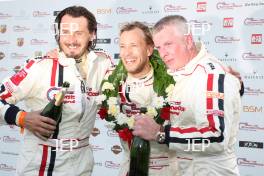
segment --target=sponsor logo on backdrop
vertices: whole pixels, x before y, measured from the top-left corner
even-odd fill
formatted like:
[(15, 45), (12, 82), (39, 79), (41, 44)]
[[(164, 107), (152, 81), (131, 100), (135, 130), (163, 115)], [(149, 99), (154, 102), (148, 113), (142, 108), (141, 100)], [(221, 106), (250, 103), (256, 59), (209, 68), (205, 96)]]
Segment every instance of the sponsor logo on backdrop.
[(249, 160), (246, 158), (237, 158), (237, 164), (240, 166), (255, 167), (264, 167), (264, 163), (259, 162), (255, 160)]
[(253, 70), (252, 73), (244, 75), (244, 79), (251, 80), (260, 80), (264, 79), (264, 75), (263, 74), (259, 74), (257, 71)]
[(216, 8), (219, 10), (234, 10), (232, 9), (243, 7), (243, 5), (241, 4), (236, 3), (232, 2), (227, 2), (229, 3), (222, 1), (216, 4)]
[(16, 41), (17, 45), (17, 46), (22, 47), (24, 44), (24, 38), (17, 38), (17, 43)]
[(125, 8), (127, 7), (117, 7), (116, 9), (116, 13), (119, 14), (129, 14), (137, 12), (139, 10), (129, 7)]
[(0, 19), (5, 19), (13, 17), (9, 14), (7, 13), (4, 13), (0, 12)]
[(16, 73), (20, 71), (21, 70), (21, 66), (15, 66), (13, 69), (14, 72)]
[(107, 131), (107, 135), (110, 137), (118, 137), (118, 133), (116, 131), (112, 129), (108, 129)]
[(91, 133), (93, 137), (95, 137), (99, 135), (100, 134), (100, 130), (98, 128), (94, 127)]
[(199, 12), (206, 12), (207, 6), (207, 2), (197, 2), (197, 4), (196, 11)]
[(20, 154), (18, 153), (10, 152), (2, 151), (1, 154), (6, 155), (18, 156)]
[(21, 32), (28, 31), (31, 29), (25, 26), (21, 26), (17, 25), (14, 26), (13, 27), (13, 31), (16, 32)]
[(42, 11), (33, 11), (33, 17), (45, 17), (51, 15), (50, 13)]
[(245, 3), (245, 6), (264, 6), (264, 2), (252, 2), (250, 3)]
[(251, 124), (248, 122), (240, 122), (239, 124), (239, 128), (240, 130), (253, 131), (264, 131), (264, 127), (262, 127), (257, 124)]
[(15, 171), (16, 169), (12, 166), (5, 163), (0, 163), (0, 170), (5, 171)]
[(103, 147), (98, 145), (93, 145), (92, 143), (91, 148), (92, 146), (92, 151), (97, 151), (104, 150), (104, 148)]
[(41, 33), (46, 33), (50, 32), (55, 35), (54, 29), (54, 25), (52, 25), (49, 27), (48, 28), (46, 24), (39, 23), (35, 26), (34, 26), (32, 31), (34, 32), (32, 33), (38, 33), (36, 34), (40, 33), (43, 34)]
[(150, 28), (153, 28), (155, 24), (156, 23), (152, 22), (141, 21), (141, 22)]
[(253, 18), (246, 18), (244, 21), (244, 25), (264, 25), (264, 17), (263, 19)]
[(0, 33), (5, 33), (7, 30), (7, 25), (3, 24), (1, 24), (0, 27)]
[(258, 54), (250, 52), (247, 52), (242, 54), (242, 59), (245, 60), (264, 60), (264, 55), (261, 53)]
[(120, 54), (119, 53), (115, 53), (114, 55), (114, 59), (119, 59)]
[(106, 24), (98, 23), (97, 26), (98, 30), (101, 30), (108, 29), (112, 28), (112, 26), (108, 24)]
[(159, 10), (158, 9), (154, 9), (152, 8), (154, 7), (150, 6), (149, 5), (148, 10), (141, 12), (144, 14), (155, 14), (159, 13)]
[(180, 5), (178, 5), (166, 4), (164, 7), (164, 11), (165, 13), (174, 12), (179, 12), (187, 9), (187, 8)]
[(115, 154), (118, 154), (123, 151), (122, 150), (121, 146), (117, 145), (115, 145), (111, 147), (111, 151)]
[(118, 23), (118, 27), (119, 29), (123, 27), (125, 25), (129, 23), (130, 22), (120, 22), (122, 23)]
[(232, 43), (240, 41), (240, 40), (241, 39), (230, 36), (216, 36), (215, 39), (215, 43)]
[(223, 27), (226, 28), (233, 28), (234, 22), (234, 18), (232, 17), (226, 17), (228, 18), (224, 18), (223, 21)]
[(6, 55), (2, 52), (0, 52), (0, 60), (2, 60), (5, 56)]
[(239, 147), (253, 148), (262, 149), (263, 149), (263, 142), (259, 142), (247, 141), (239, 141)]
[(10, 44), (10, 42), (5, 40), (0, 40), (0, 45), (6, 45)]
[(48, 42), (44, 40), (38, 39), (31, 39), (30, 44), (33, 45), (44, 45), (48, 44)]
[(237, 60), (237, 59), (233, 57), (229, 57), (228, 53), (225, 53), (224, 57), (225, 56), (224, 58), (219, 58), (219, 60), (221, 60), (223, 62), (236, 62)]
[(253, 96), (259, 96), (264, 95), (264, 91), (258, 88), (245, 87), (244, 90), (244, 95)]
[(263, 107), (262, 106), (258, 106), (250, 105), (249, 106), (245, 105), (243, 107), (243, 112), (247, 112), (262, 113), (263, 111)]
[(96, 13), (99, 14), (108, 14), (108, 15), (112, 13), (112, 9), (110, 8), (100, 8), (96, 10)]
[(99, 44), (110, 44), (111, 43), (111, 39), (109, 38), (105, 38), (101, 39), (96, 39), (96, 43)]
[(120, 164), (118, 163), (113, 162), (115, 161), (105, 161), (105, 167), (108, 168), (115, 169), (119, 169), (120, 168)]
[(251, 37), (251, 44), (262, 44), (262, 34), (252, 34)]
[(98, 166), (102, 167), (103, 165), (103, 163), (101, 162), (94, 162), (94, 166)]
[(7, 136), (3, 136), (2, 139), (3, 142), (6, 143), (18, 143), (21, 141), (19, 140), (14, 137)]

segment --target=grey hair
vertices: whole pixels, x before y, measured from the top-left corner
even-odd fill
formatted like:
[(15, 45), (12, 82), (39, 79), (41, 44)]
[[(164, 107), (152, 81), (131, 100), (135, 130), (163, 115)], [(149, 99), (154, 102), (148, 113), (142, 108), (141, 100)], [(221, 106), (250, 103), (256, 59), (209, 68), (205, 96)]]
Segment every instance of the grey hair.
[(160, 31), (166, 26), (172, 25), (176, 27), (181, 34), (187, 34), (189, 31), (189, 26), (186, 19), (183, 16), (179, 15), (171, 15), (164, 17), (161, 19), (154, 25), (153, 30), (153, 34), (154, 34)]

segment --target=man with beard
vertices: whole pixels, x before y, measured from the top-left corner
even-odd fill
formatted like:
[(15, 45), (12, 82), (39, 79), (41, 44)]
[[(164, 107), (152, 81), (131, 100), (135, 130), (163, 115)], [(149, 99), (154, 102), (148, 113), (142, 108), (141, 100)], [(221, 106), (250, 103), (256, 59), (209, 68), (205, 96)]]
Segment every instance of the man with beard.
[[(17, 171), (17, 175), (29, 176), (36, 175), (42, 176), (46, 175), (65, 176), (87, 176), (91, 175), (93, 164), (93, 157), (91, 148), (89, 144), (89, 137), (94, 125), (96, 113), (96, 106), (95, 99), (98, 94), (101, 82), (111, 66), (111, 60), (103, 54), (94, 52), (95, 43), (97, 28), (97, 23), (94, 15), (85, 8), (80, 6), (71, 6), (61, 11), (54, 21), (58, 24), (58, 32), (56, 39), (59, 45), (59, 53), (58, 58), (50, 58), (46, 57), (29, 60), (23, 69), (11, 77), (4, 80), (1, 86), (0, 103), (1, 120), (8, 124), (20, 126), (25, 129), (22, 152), (18, 161)], [(40, 115), (40, 112), (61, 87), (64, 81), (70, 82), (70, 86), (64, 100), (61, 120), (57, 123), (49, 118)], [(28, 109), (27, 113), (14, 104), (24, 100)], [(72, 141), (75, 141), (74, 148), (70, 146)]]
[(155, 45), (168, 68), (168, 73), (173, 76), (176, 83), (171, 95), (168, 99), (171, 107), (170, 123), (163, 128), (152, 119), (144, 116), (136, 119), (133, 134), (141, 137), (147, 140), (155, 140), (160, 143), (167, 144), (170, 150), (175, 152), (178, 158), (181, 175), (186, 176), (194, 175), (197, 176), (209, 175), (222, 176), (235, 176), (239, 174), (234, 148), (238, 129), (241, 102), (239, 93), (240, 87), (239, 80), (232, 75), (226, 72), (222, 63), (212, 55), (207, 52), (203, 44), (194, 42), (192, 35), (189, 31), (186, 19), (178, 15), (171, 15), (163, 18), (155, 24), (153, 31), (153, 38)]

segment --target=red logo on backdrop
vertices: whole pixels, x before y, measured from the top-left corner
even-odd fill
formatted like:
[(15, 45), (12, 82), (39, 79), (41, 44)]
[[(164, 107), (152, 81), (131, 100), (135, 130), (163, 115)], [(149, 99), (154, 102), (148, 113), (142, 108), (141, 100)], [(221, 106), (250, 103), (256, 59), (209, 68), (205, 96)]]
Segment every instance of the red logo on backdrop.
[(223, 21), (223, 27), (226, 28), (232, 28), (233, 26), (234, 21), (233, 23), (234, 19), (233, 17), (228, 17), (230, 18), (224, 18)]
[(17, 86), (18, 85), (19, 85), (22, 80), (27, 76), (27, 72), (23, 69), (21, 70), (11, 77), (10, 80), (13, 81), (11, 82)]
[(196, 11), (199, 12), (206, 12), (207, 2), (197, 2), (197, 7)]
[(251, 39), (251, 44), (262, 44), (262, 34), (252, 34)]
[(264, 19), (249, 18), (247, 18), (244, 20), (244, 24), (247, 25), (263, 25), (264, 23)]
[(242, 56), (243, 60), (264, 60), (264, 55), (260, 53), (261, 54), (257, 54), (250, 52), (246, 52), (248, 53), (243, 53)]
[(240, 166), (256, 167), (264, 167), (264, 163), (261, 163), (254, 160), (249, 160), (246, 158), (237, 158), (237, 164)]

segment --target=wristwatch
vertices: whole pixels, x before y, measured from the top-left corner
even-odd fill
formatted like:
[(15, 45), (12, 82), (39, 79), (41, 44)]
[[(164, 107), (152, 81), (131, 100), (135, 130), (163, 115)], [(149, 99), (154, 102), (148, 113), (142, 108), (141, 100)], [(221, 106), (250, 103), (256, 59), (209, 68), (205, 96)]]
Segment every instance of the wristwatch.
[(160, 131), (157, 132), (156, 137), (156, 142), (158, 142), (160, 144), (164, 144), (165, 142), (165, 136), (166, 138), (163, 126), (161, 126)]

